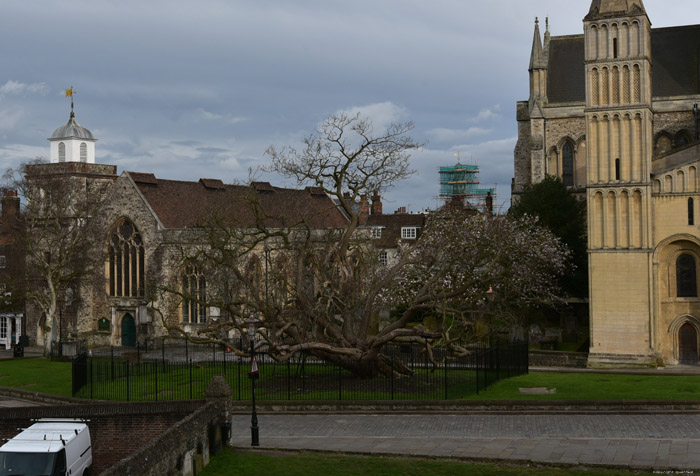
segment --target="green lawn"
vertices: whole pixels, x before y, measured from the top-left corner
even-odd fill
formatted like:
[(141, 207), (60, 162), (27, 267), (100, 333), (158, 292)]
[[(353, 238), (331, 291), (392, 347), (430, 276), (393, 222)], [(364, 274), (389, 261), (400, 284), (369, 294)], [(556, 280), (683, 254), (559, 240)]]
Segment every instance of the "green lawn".
[(634, 473), (622, 470), (605, 470), (597, 468), (593, 470), (527, 466), (521, 465), (475, 464), (461, 462), (424, 459), (403, 459), (383, 457), (346, 456), (310, 453), (290, 454), (267, 454), (240, 452), (228, 448), (213, 458), (200, 476), (228, 476), (234, 474), (238, 476), (366, 476), (585, 476), (628, 476), (632, 474), (650, 474), (648, 473)]
[(71, 396), (72, 385), (71, 362), (54, 362), (41, 358), (22, 358), (10, 360), (0, 360), (0, 385), (45, 393), (67, 396)]
[[(466, 395), (461, 398), (477, 400), (588, 400), (700, 399), (700, 376), (575, 373), (550, 373), (534, 372), (527, 375), (504, 380), (477, 395)], [(46, 393), (71, 396), (71, 362), (55, 362), (40, 358), (26, 358), (0, 361), (0, 386), (14, 387)], [(160, 381), (158, 387), (159, 399), (189, 398), (189, 372), (178, 379), (168, 388)], [(155, 383), (143, 376), (131, 381), (130, 401), (153, 400)], [(200, 398), (211, 376), (202, 368), (195, 368), (192, 375), (196, 384), (194, 398)], [(556, 394), (534, 395), (519, 394), (519, 387), (536, 387), (557, 388)], [(260, 390), (273, 392), (278, 399), (287, 399), (286, 391), (265, 390), (264, 376), (257, 382)], [(338, 393), (317, 391), (308, 397), (336, 399)], [(240, 380), (243, 400), (248, 396), (248, 382), (245, 376)], [(111, 390), (107, 387), (95, 393), (94, 398), (107, 398)], [(388, 393), (374, 390), (376, 397), (390, 398)], [(125, 379), (117, 378), (114, 385), (125, 386)], [(237, 377), (232, 383), (236, 398), (238, 382)], [(451, 389), (451, 393), (458, 389)]]
[[(487, 400), (633, 400), (656, 399), (662, 400), (673, 399), (700, 399), (700, 376), (656, 375), (577, 373), (555, 373), (533, 372), (529, 374), (500, 381), (478, 395), (466, 397), (468, 399)], [(537, 387), (556, 388), (556, 394), (534, 395), (524, 395), (519, 392), (520, 387)]]

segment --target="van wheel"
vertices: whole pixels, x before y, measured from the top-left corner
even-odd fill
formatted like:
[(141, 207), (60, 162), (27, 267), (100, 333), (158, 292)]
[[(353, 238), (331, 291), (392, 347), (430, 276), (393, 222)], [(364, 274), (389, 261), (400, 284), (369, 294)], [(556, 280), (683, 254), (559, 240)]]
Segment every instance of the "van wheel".
[(86, 468), (85, 471), (84, 471), (82, 476), (91, 476), (91, 468)]

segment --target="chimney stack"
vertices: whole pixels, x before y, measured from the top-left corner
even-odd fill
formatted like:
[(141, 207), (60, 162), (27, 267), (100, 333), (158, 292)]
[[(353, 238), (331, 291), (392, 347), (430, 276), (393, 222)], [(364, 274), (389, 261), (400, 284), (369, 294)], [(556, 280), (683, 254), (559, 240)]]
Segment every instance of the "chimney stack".
[(364, 225), (367, 221), (370, 213), (370, 206), (366, 195), (361, 195), (358, 211), (358, 216), (359, 216), (358, 220), (360, 225)]
[(20, 214), (20, 200), (15, 190), (3, 190), (3, 196), (1, 201), (2, 209), (2, 223), (4, 227), (15, 226), (17, 220)]
[(371, 213), (373, 215), (382, 215), (383, 213), (383, 209), (382, 205), (381, 198), (378, 193), (379, 192), (375, 192), (372, 198), (372, 202)]

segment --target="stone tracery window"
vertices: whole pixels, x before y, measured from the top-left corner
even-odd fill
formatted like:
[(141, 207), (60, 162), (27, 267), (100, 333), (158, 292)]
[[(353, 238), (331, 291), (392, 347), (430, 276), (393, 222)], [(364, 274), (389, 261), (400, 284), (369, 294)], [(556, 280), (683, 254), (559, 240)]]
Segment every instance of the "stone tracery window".
[(200, 269), (196, 266), (187, 266), (183, 272), (181, 278), (182, 306), (182, 322), (187, 323), (206, 323), (207, 319), (206, 294), (206, 278)]
[(108, 270), (109, 296), (136, 297), (144, 297), (145, 252), (142, 237), (132, 222), (127, 219), (123, 219), (114, 227), (109, 239), (108, 248)]
[(565, 186), (574, 186), (574, 149), (571, 143), (568, 140), (564, 145), (562, 149), (562, 180)]
[(685, 253), (679, 256), (676, 260), (676, 279), (677, 297), (697, 297), (696, 261), (692, 255)]

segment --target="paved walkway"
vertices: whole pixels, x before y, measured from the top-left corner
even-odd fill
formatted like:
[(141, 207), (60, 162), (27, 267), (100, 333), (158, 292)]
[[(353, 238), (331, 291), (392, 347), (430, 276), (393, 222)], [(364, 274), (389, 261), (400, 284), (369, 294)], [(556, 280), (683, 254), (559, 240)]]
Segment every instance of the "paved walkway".
[[(407, 455), (453, 458), (494, 459), (529, 461), (546, 463), (621, 466), (659, 471), (680, 470), (685, 474), (700, 474), (700, 415), (397, 415), (315, 415), (259, 414), (260, 442), (262, 448)], [(250, 415), (237, 415), (234, 420), (235, 433), (231, 444), (237, 447), (250, 447)]]

